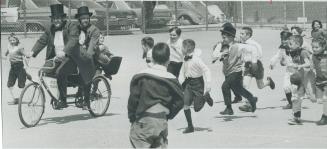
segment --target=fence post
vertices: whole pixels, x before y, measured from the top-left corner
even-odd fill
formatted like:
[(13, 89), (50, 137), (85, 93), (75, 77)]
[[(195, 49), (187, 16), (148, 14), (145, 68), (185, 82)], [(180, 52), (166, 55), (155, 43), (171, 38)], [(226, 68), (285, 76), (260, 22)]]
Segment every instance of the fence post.
[(243, 4), (243, 0), (241, 0), (241, 24), (243, 27), (244, 23), (244, 15)]
[(68, 17), (70, 23), (71, 21), (71, 0), (69, 0), (68, 3)]
[(106, 0), (106, 35), (109, 35), (109, 4), (108, 0)]
[(177, 19), (178, 21), (177, 14), (177, 1), (174, 1), (174, 9), (175, 19), (174, 26), (177, 27)]
[(206, 19), (205, 17), (206, 21), (206, 31), (208, 31), (208, 6), (207, 2), (204, 2), (206, 7)]
[(24, 33), (24, 37), (27, 37), (27, 30), (26, 15), (26, 1), (24, 0), (22, 2), (23, 15), (24, 19), (23, 19)]
[[(303, 15), (302, 13), (304, 19), (305, 15), (305, 4), (304, 0), (302, 0), (302, 11)], [(303, 29), (305, 29), (305, 21), (303, 21)]]
[(287, 2), (284, 0), (284, 24), (286, 27), (287, 23)]

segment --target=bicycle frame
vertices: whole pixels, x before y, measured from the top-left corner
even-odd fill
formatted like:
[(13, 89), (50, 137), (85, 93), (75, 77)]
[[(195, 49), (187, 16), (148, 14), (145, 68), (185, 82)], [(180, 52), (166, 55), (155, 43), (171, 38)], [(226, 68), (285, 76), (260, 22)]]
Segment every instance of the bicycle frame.
[(32, 80), (33, 83), (37, 83), (37, 84), (42, 87), (40, 88), (45, 88), (47, 92), (50, 96), (53, 100), (54, 99), (58, 100), (53, 94), (46, 83), (43, 78), (45, 75), (43, 71), (43, 69), (54, 69), (55, 67), (56, 56), (55, 58), (47, 60), (46, 59), (46, 63), (48, 61), (52, 61), (52, 67), (34, 67), (30, 66), (28, 61), (25, 59), (24, 58), (27, 68), (32, 69), (37, 69), (39, 70), (38, 81), (39, 82), (36, 82)]

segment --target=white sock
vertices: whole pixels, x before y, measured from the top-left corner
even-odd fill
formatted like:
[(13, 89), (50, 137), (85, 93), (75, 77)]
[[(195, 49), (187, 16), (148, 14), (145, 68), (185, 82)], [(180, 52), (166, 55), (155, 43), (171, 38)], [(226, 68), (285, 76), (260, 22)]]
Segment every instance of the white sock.
[(10, 94), (14, 100), (16, 98), (14, 93), (13, 92), (14, 87), (13, 89), (13, 87), (9, 87), (9, 90)]

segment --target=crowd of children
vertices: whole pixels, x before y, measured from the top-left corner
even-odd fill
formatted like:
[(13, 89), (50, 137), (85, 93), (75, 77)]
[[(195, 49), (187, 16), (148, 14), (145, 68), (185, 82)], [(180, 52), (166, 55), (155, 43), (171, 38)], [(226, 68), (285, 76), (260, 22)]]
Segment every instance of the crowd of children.
[[(130, 95), (128, 101), (128, 117), (131, 123), (130, 139), (133, 147), (165, 147), (167, 144), (167, 120), (174, 118), (181, 109), (184, 109), (184, 113), (187, 121), (187, 126), (183, 133), (189, 133), (194, 132), (194, 128), (191, 115), (191, 106), (193, 105), (196, 112), (200, 111), (205, 102), (212, 107), (213, 103), (209, 93), (211, 89), (210, 83), (211, 79), (211, 74), (210, 70), (200, 57), (202, 51), (196, 48), (196, 42), (191, 39), (181, 39), (181, 28), (175, 27), (169, 30), (170, 38), (166, 43), (160, 42), (155, 44), (153, 37), (144, 37), (141, 41), (143, 52), (143, 58), (146, 61), (148, 68), (140, 72), (133, 77), (130, 88)], [(314, 102), (321, 102), (323, 106), (323, 113), (321, 119), (315, 124), (320, 125), (327, 125), (327, 41), (326, 31), (322, 30), (322, 25), (320, 21), (316, 20), (312, 24), (312, 40), (310, 46), (306, 40), (309, 37), (303, 37), (301, 27), (294, 26), (289, 30), (283, 30), (280, 34), (281, 43), (276, 54), (270, 60), (270, 70), (274, 69), (278, 63), (282, 66), (285, 66), (284, 83), (283, 87), (288, 104), (282, 109), (292, 109), (292, 117), (287, 123), (291, 125), (301, 125), (301, 115), (302, 101), (306, 95)], [(222, 62), (225, 79), (221, 88), (226, 108), (219, 114), (224, 115), (233, 115), (232, 103), (239, 101), (244, 97), (249, 101), (246, 105), (239, 107), (240, 111), (255, 112), (258, 99), (249, 90), (249, 85), (252, 79), (255, 78), (259, 89), (269, 86), (274, 90), (275, 84), (271, 77), (264, 78), (264, 71), (262, 59), (262, 49), (259, 43), (252, 38), (253, 32), (250, 27), (242, 27), (240, 34), (240, 41), (235, 40), (236, 30), (230, 23), (225, 23), (221, 31), (222, 41), (217, 43), (214, 47), (213, 52), (213, 63), (218, 62)], [(19, 44), (19, 39), (13, 34), (8, 37), (9, 45), (6, 54), (9, 58), (11, 66), (7, 85), (13, 98), (10, 104), (17, 104), (18, 97), (12, 92), (14, 84), (18, 79), (18, 87), (22, 89), (25, 85), (26, 78), (31, 78), (26, 72), (24, 68), (23, 57), (30, 57)], [(96, 58), (99, 65), (108, 63), (113, 55), (104, 44), (104, 36), (100, 35)], [(232, 102), (231, 97), (232, 90), (237, 98)]]

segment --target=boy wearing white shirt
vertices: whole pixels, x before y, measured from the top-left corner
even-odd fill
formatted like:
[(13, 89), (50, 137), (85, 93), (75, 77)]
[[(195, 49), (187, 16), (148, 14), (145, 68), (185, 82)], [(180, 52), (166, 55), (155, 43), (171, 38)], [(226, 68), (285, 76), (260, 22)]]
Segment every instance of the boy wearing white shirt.
[[(199, 56), (199, 52), (195, 53), (195, 42), (191, 39), (187, 39), (183, 41), (183, 49), (182, 51), (185, 56), (183, 66), (182, 64), (181, 78), (184, 76), (185, 80), (183, 84), (184, 90), (184, 112), (188, 125), (188, 127), (182, 132), (185, 133), (189, 133), (194, 132), (194, 129), (191, 116), (191, 112), (190, 107), (195, 99), (196, 98), (200, 98), (204, 96), (204, 92), (208, 96), (211, 89), (210, 84), (209, 84), (211, 80), (211, 76), (209, 68), (206, 66)], [(211, 107), (213, 102), (211, 98), (207, 98), (207, 102)], [(205, 82), (204, 80), (203, 78), (205, 78)]]
[(168, 46), (169, 44), (170, 52), (170, 62), (168, 66), (167, 70), (178, 78), (179, 76), (181, 67), (183, 63), (183, 60), (184, 56), (182, 52), (182, 44), (183, 40), (181, 37), (181, 29), (177, 27), (172, 27), (174, 28), (169, 29), (170, 38), (167, 42)]
[[(244, 88), (249, 89), (253, 77), (254, 78), (256, 79), (257, 86), (260, 90), (267, 86), (270, 86), (271, 90), (275, 88), (275, 84), (271, 77), (267, 77), (267, 80), (264, 80), (264, 70), (262, 62), (261, 63), (262, 57), (262, 48), (259, 43), (252, 39), (253, 30), (249, 27), (243, 27), (241, 31), (240, 36), (241, 42), (244, 44), (240, 44), (241, 48), (244, 48), (242, 55), (244, 63), (246, 63), (244, 65), (243, 84)], [(246, 104), (238, 108), (242, 111), (249, 112), (251, 111), (251, 106), (247, 101)], [(240, 95), (235, 95), (238, 96)]]

